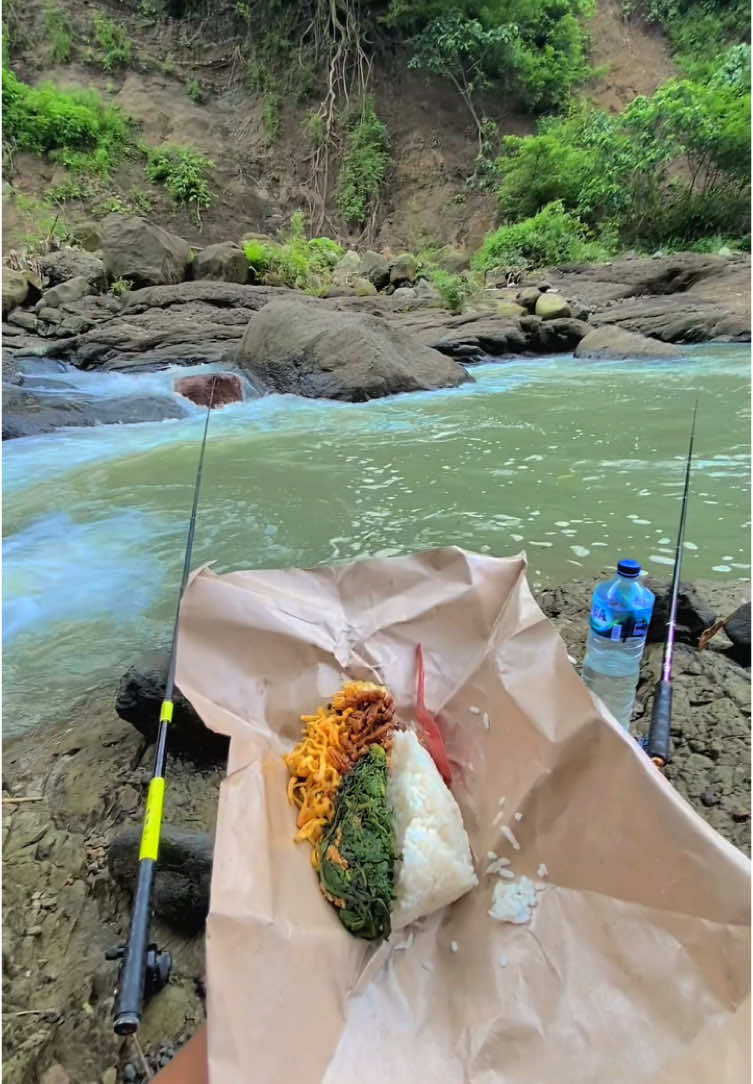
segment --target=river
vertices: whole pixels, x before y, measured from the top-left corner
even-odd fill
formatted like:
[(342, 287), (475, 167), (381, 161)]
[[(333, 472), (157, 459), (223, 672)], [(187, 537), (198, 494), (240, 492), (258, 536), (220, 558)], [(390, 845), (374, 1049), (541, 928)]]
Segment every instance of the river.
[[(749, 576), (750, 354), (748, 346), (694, 346), (682, 361), (595, 363), (564, 356), (474, 366), (475, 384), (448, 391), (416, 393), (356, 406), (273, 395), (226, 407), (212, 414), (193, 565), (213, 560), (215, 569), (310, 565), (453, 544), (506, 557), (526, 550), (533, 586), (599, 575), (623, 556), (637, 557), (652, 574), (670, 575), (693, 401), (700, 394), (695, 464), (687, 527), (684, 577), (748, 581)], [(187, 417), (162, 422), (68, 430), (6, 442), (3, 447), (3, 728), (7, 737), (64, 714), (77, 695), (118, 678), (143, 650), (167, 641), (179, 578), (204, 412), (183, 400)], [(175, 370), (146, 374), (67, 373), (47, 382), (50, 395), (170, 395)]]

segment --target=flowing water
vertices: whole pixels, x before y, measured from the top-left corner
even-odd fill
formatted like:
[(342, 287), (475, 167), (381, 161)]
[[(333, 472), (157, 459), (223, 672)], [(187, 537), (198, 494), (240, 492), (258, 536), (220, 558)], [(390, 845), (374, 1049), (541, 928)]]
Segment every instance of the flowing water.
[[(709, 345), (690, 349), (687, 359), (653, 362), (592, 363), (566, 356), (474, 366), (475, 383), (456, 390), (413, 394), (356, 406), (270, 395), (212, 412), (193, 564), (215, 561), (214, 569), (301, 566), (452, 544), (504, 556), (526, 551), (533, 585), (599, 575), (623, 556), (638, 558), (652, 574), (670, 576), (693, 400), (700, 393), (695, 465), (686, 536), (684, 577), (747, 580), (749, 568), (749, 350), (746, 346)], [(183, 400), (187, 417), (156, 423), (70, 430), (5, 442), (3, 548), (4, 733), (16, 734), (63, 713), (76, 696), (105, 681), (113, 685), (143, 650), (168, 640), (182, 560), (204, 412)], [(175, 371), (130, 375), (69, 372), (35, 378), (48, 395), (170, 395)]]

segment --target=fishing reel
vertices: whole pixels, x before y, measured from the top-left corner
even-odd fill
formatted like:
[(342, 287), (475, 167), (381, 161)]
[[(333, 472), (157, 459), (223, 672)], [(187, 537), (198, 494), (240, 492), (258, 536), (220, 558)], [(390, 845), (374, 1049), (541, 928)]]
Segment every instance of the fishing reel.
[[(160, 950), (155, 942), (150, 942), (147, 947), (145, 965), (144, 998), (147, 999), (162, 990), (169, 980), (172, 969), (172, 957), (169, 952)], [(116, 948), (108, 949), (105, 954), (106, 960), (123, 960), (127, 946), (122, 945)]]

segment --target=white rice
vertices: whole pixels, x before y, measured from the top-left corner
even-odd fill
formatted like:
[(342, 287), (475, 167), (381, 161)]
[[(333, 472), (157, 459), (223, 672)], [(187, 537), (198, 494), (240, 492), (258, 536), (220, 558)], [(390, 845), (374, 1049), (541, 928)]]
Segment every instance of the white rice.
[(529, 878), (522, 876), (519, 880), (512, 883), (499, 882), (495, 885), (491, 908), (488, 913), (494, 919), (515, 924), (524, 924), (530, 921), (533, 909), (537, 903), (536, 888)]
[(520, 845), (512, 831), (508, 826), (504, 825), (501, 828), (501, 833), (510, 843), (516, 851), (520, 849)]
[(543, 862), (539, 864), (537, 871), (537, 876), (540, 878), (546, 878), (549, 872), (547, 866)]
[(473, 867), (469, 843), (457, 802), (443, 781), (431, 757), (412, 731), (398, 731), (393, 735), (388, 794), (394, 814), (399, 863), (392, 916), (392, 929), (399, 929), (419, 918), (455, 901), (478, 883)]
[(479, 715), (481, 713), (481, 709), (477, 706), (476, 705), (472, 705), (468, 708), (469, 712), (475, 715)]

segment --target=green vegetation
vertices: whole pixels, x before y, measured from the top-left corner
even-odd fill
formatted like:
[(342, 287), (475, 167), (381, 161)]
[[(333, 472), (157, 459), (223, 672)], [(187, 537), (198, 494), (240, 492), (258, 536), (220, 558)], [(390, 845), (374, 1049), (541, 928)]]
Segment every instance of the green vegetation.
[(193, 148), (165, 144), (158, 148), (148, 150), (145, 171), (150, 181), (163, 184), (176, 203), (188, 207), (196, 219), (200, 221), (200, 211), (211, 205), (209, 179), (214, 163)]
[(582, 222), (575, 216), (566, 211), (561, 201), (557, 200), (545, 205), (537, 214), (516, 223), (502, 227), (487, 235), (481, 247), (474, 255), (472, 265), (475, 270), (484, 271), (499, 268), (514, 268), (539, 267), (555, 263), (584, 261), (604, 258), (607, 254), (603, 247), (588, 241), (586, 230)]
[(265, 94), (262, 118), (268, 144), (271, 145), (275, 143), (278, 137), (280, 125), (279, 102), (279, 96), (277, 92), (270, 90)]
[(305, 233), (305, 216), (298, 210), (292, 217), (289, 229), (282, 243), (272, 242), (254, 239), (244, 242), (244, 250), (251, 270), (257, 282), (269, 281), (317, 294), (330, 283), (333, 270), (345, 252), (340, 245), (325, 236), (307, 240)]
[(481, 90), (493, 87), (516, 97), (520, 104), (537, 112), (565, 106), (573, 90), (587, 79), (591, 70), (587, 58), (588, 36), (584, 22), (594, 12), (593, 0), (474, 0), (392, 0), (387, 18), (388, 24), (413, 35), (414, 54), (410, 65), (452, 80), (479, 128), (480, 123), (474, 97)]
[(67, 242), (70, 238), (70, 232), (62, 212), (59, 208), (52, 208), (39, 198), (16, 191), (9, 185), (4, 191), (4, 199), (6, 195), (12, 199), (26, 226), (26, 231), (21, 238), (20, 245), (21, 251), (30, 256), (44, 253), (53, 246)]
[(72, 47), (72, 30), (71, 25), (66, 15), (57, 4), (49, 3), (45, 10), (45, 30), (51, 46), (51, 60), (56, 63), (66, 63), (70, 60)]
[(319, 875), (322, 888), (327, 896), (342, 901), (337, 910), (337, 916), (349, 932), (364, 939), (381, 941), (390, 935), (396, 845), (392, 812), (387, 799), (387, 758), (383, 748), (375, 743), (345, 776), (336, 794), (334, 816), (318, 846), (320, 862)]
[(107, 176), (132, 141), (129, 122), (116, 106), (105, 104), (95, 91), (62, 91), (46, 83), (34, 88), (20, 81), (11, 70), (4, 70), (2, 91), (3, 111), (3, 141), (10, 151), (17, 149), (45, 154), (74, 171), (85, 171)]
[(129, 280), (122, 278), (116, 278), (111, 284), (108, 292), (115, 297), (121, 297), (128, 293), (132, 290), (132, 284)]
[(436, 268), (430, 271), (430, 280), (440, 293), (443, 305), (453, 313), (458, 313), (462, 312), (468, 299), (473, 291), (472, 285), (466, 277)]
[(674, 53), (688, 74), (696, 78), (701, 77), (723, 52), (733, 43), (749, 43), (751, 13), (750, 0), (623, 0), (623, 10), (629, 15), (637, 13), (647, 20), (660, 26), (667, 35)]
[(374, 208), (379, 198), (385, 178), (389, 161), (389, 148), (387, 127), (377, 116), (371, 98), (364, 98), (359, 116), (349, 133), (339, 179), (338, 210), (348, 224), (363, 225)]
[(498, 200), (503, 219), (512, 220), (532, 216), (556, 199), (566, 212), (602, 238), (609, 248), (619, 244), (632, 246), (683, 245), (720, 233), (742, 236), (748, 233), (750, 134), (750, 48), (736, 45), (721, 60), (711, 78), (704, 83), (682, 78), (669, 81), (650, 98), (638, 97), (616, 117), (583, 104), (565, 117), (541, 121), (536, 136), (506, 138), (498, 165)]
[(107, 72), (112, 72), (118, 67), (129, 63), (132, 55), (132, 46), (126, 30), (123, 24), (96, 13), (93, 20), (94, 26), (94, 38), (97, 48), (90, 50), (90, 60)]
[(191, 79), (186, 86), (186, 91), (189, 97), (197, 104), (202, 104), (205, 100), (205, 93), (199, 82), (195, 79)]

